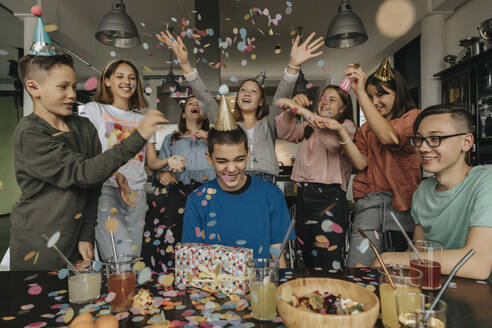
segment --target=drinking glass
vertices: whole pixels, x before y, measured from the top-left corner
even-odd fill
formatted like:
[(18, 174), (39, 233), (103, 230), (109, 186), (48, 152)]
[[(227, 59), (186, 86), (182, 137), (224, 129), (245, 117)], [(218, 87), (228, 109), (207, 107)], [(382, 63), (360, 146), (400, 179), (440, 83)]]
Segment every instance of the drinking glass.
[(387, 268), (389, 274), (396, 287), (395, 289), (392, 288), (387, 277), (382, 268), (379, 269), (380, 273), (379, 288), (381, 307), (382, 321), (385, 328), (399, 328), (400, 326), (398, 321), (396, 303), (396, 292), (405, 293), (413, 292), (414, 293), (420, 292), (420, 289), (423, 275), (421, 271), (404, 265), (393, 265), (389, 264)]
[(256, 319), (265, 321), (275, 319), (276, 310), (276, 288), (278, 280), (278, 268), (275, 264), (274, 260), (264, 259), (254, 259), (248, 263), (248, 268), (249, 286), (251, 295), (252, 317)]
[(87, 303), (97, 299), (100, 295), (101, 285), (101, 273), (96, 269), (93, 261), (88, 261), (86, 262), (81, 262), (73, 265), (78, 269), (79, 273), (77, 275), (69, 266), (68, 271), (69, 272), (68, 279), (68, 285), (69, 299), (70, 303), (79, 304)]
[(411, 249), (409, 250), (410, 258), (410, 266), (422, 271), (423, 275), (422, 285), (422, 289), (431, 290), (436, 290), (441, 288), (441, 259), (443, 246), (439, 243), (430, 241), (417, 240), (419, 241), (415, 241), (415, 245), (422, 259), (419, 259), (418, 255)]
[(446, 312), (447, 306), (445, 302), (441, 300), (437, 303), (436, 307), (431, 311), (427, 321), (423, 321), (428, 309), (435, 299), (432, 295), (427, 295), (420, 293), (401, 293), (397, 292), (396, 298), (397, 302), (398, 320), (403, 328), (446, 328)]
[(136, 274), (133, 267), (135, 261), (135, 257), (131, 255), (119, 255), (116, 263), (112, 257), (106, 264), (108, 284), (108, 293), (114, 292), (116, 295), (110, 303), (113, 312), (128, 311), (132, 307), (136, 286)]

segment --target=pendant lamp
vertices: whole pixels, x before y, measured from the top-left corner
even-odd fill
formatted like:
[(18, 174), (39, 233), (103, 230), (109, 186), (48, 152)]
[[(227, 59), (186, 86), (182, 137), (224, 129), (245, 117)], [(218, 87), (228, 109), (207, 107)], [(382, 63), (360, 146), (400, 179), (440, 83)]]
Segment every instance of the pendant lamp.
[(112, 5), (112, 9), (107, 13), (104, 16), (101, 20), (95, 36), (101, 43), (119, 48), (134, 48), (140, 44), (140, 39), (135, 24), (131, 18), (126, 12), (126, 9), (123, 0), (115, 0)]
[(338, 9), (338, 13), (330, 24), (325, 39), (325, 45), (332, 48), (347, 48), (359, 45), (365, 42), (369, 38), (360, 18), (354, 13), (348, 0), (342, 0)]

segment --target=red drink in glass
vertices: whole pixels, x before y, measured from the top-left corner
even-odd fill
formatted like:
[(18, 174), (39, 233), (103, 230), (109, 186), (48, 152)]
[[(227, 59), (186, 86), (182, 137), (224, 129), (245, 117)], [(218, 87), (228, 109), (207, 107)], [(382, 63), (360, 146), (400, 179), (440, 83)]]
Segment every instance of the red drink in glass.
[(108, 292), (114, 292), (116, 295), (114, 299), (110, 302), (113, 312), (127, 311), (127, 310), (131, 309), (133, 302), (133, 296), (135, 295), (136, 281), (136, 273), (131, 271), (127, 271), (117, 274), (115, 273), (110, 275), (108, 279)]
[(410, 261), (410, 266), (421, 271), (423, 273), (422, 284), (421, 288), (423, 289), (432, 290), (441, 289), (441, 264), (435, 261), (421, 260), (414, 259)]

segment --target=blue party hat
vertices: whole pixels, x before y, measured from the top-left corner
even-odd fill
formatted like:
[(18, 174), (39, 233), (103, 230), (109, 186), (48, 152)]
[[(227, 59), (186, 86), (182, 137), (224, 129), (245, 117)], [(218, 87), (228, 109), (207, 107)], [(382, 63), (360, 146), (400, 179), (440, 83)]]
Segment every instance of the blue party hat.
[(28, 53), (32, 55), (43, 56), (52, 56), (56, 55), (56, 50), (53, 44), (51, 39), (48, 34), (44, 29), (44, 23), (40, 15), (37, 22), (36, 29), (32, 45)]

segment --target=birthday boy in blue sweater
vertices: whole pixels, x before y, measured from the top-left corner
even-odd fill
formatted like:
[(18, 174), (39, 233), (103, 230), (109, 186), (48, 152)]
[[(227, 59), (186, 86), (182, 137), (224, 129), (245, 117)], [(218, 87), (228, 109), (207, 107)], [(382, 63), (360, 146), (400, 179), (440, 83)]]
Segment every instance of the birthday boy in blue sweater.
[[(210, 164), (214, 166), (217, 178), (206, 183), (189, 195), (186, 204), (184, 217), (182, 242), (188, 242), (214, 244), (220, 244), (228, 246), (238, 246), (253, 249), (255, 258), (270, 258), (270, 253), (276, 256), (285, 235), (290, 226), (291, 220), (283, 194), (278, 187), (259, 178), (244, 174), (249, 156), (246, 133), (236, 123), (223, 98), (215, 127), (210, 130), (208, 136), (208, 151), (207, 156)], [(280, 267), (285, 267), (285, 260), (282, 255), (280, 259)], [(289, 236), (289, 240), (296, 238), (293, 232)]]

